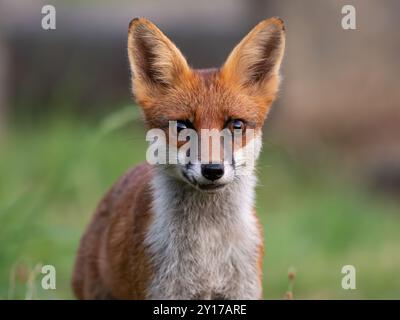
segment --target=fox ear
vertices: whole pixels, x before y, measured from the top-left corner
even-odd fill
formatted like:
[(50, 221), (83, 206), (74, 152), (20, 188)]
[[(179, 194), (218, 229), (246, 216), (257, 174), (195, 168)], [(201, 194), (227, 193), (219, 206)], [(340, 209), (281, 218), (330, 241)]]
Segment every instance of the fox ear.
[(268, 96), (273, 100), (278, 89), (279, 81), (279, 71), (284, 52), (285, 42), (285, 28), (282, 20), (278, 18), (271, 18), (261, 22), (250, 31), (240, 43), (236, 46), (227, 59), (221, 70), (221, 75), (223, 80), (231, 84), (239, 85), (241, 88), (248, 89), (250, 93), (259, 96)]
[(142, 18), (136, 18), (131, 21), (129, 26), (128, 43), (128, 53), (132, 77), (134, 93), (139, 100), (147, 96), (148, 97), (168, 88), (173, 86), (188, 73), (191, 71), (185, 59), (179, 50), (153, 23), (146, 19)]

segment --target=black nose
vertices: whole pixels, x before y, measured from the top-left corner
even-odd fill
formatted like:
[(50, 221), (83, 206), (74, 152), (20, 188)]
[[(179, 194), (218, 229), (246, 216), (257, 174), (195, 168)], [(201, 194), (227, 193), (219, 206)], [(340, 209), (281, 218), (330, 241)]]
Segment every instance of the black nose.
[(220, 178), (224, 175), (224, 165), (222, 164), (204, 164), (202, 165), (201, 166), (201, 172), (203, 176), (207, 179), (212, 181), (216, 180)]

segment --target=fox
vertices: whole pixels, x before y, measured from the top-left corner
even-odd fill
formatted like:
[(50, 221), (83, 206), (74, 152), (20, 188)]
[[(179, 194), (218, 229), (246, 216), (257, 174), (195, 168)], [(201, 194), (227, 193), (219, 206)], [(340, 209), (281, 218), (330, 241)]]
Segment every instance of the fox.
[(263, 299), (262, 287), (264, 247), (263, 229), (255, 211), (256, 162), (246, 162), (248, 157), (259, 158), (262, 145), (262, 128), (272, 104), (276, 100), (280, 82), (280, 68), (285, 48), (285, 27), (282, 19), (274, 17), (261, 21), (235, 46), (221, 67), (208, 69), (195, 69), (190, 67), (180, 50), (155, 24), (145, 18), (135, 18), (129, 23), (127, 47), (131, 77), (132, 93), (142, 112), (147, 129), (159, 128), (167, 133), (168, 124), (173, 120), (179, 130), (190, 128), (198, 132), (205, 129), (254, 131), (252, 152), (242, 152), (250, 142), (246, 140), (240, 148), (235, 149), (232, 162), (222, 160), (210, 163), (195, 161), (185, 164), (151, 164), (146, 162), (131, 169), (116, 182), (101, 200), (81, 240), (77, 253), (72, 280), (73, 291), (77, 299), (172, 299), (214, 300)]

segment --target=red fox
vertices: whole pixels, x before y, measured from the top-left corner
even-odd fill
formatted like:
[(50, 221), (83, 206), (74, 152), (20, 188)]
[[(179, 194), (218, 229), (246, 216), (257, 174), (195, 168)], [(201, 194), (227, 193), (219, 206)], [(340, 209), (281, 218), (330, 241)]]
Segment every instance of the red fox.
[[(248, 144), (234, 151), (233, 162), (173, 164), (145, 164), (137, 166), (124, 175), (108, 192), (101, 201), (81, 241), (77, 256), (72, 283), (75, 296), (80, 299), (262, 299), (262, 287), (263, 236), (254, 208), (256, 178), (254, 164), (246, 165), (246, 157), (242, 151)], [(133, 93), (143, 112), (146, 123), (150, 129), (157, 128), (167, 131), (169, 122), (174, 121), (179, 130), (191, 128), (197, 132), (204, 129), (253, 130), (255, 147), (250, 155), (256, 159), (261, 151), (262, 127), (272, 103), (276, 97), (280, 80), (279, 71), (285, 48), (285, 29), (282, 19), (273, 18), (262, 21), (234, 48), (221, 68), (201, 70), (192, 69), (176, 46), (151, 22), (143, 18), (136, 18), (129, 24), (128, 41), (128, 53), (132, 77)]]

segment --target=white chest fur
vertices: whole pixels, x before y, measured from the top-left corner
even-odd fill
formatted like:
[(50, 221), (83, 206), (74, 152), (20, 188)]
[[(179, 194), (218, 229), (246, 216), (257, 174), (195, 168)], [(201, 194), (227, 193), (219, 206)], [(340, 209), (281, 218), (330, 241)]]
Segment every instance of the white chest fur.
[(259, 283), (257, 264), (258, 247), (261, 241), (256, 220), (252, 212), (254, 199), (255, 176), (240, 177), (219, 193), (203, 193), (172, 178), (162, 172), (157, 172), (153, 181), (153, 208), (155, 216), (146, 237), (146, 242), (152, 255), (152, 261), (155, 272), (148, 291), (149, 298), (156, 299), (256, 299), (260, 298), (261, 290)]

